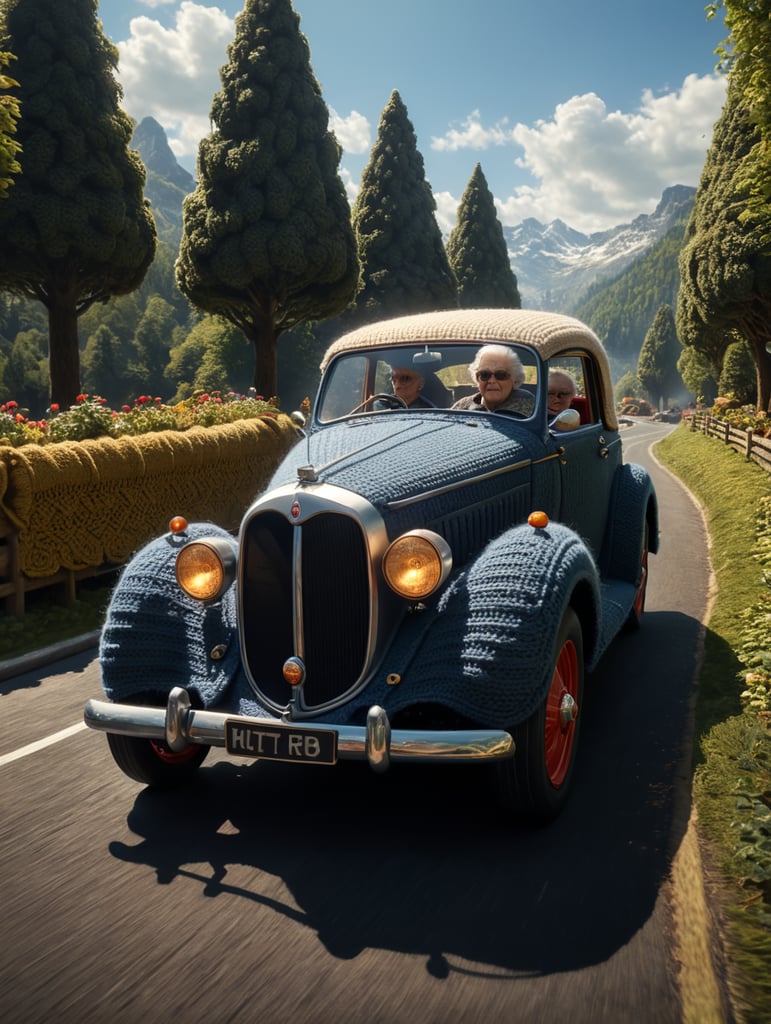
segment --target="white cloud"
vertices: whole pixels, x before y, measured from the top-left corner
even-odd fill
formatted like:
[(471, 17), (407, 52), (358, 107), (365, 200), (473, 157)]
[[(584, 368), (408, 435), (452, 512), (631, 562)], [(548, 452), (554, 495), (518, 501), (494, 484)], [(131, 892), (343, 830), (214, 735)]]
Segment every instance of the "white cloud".
[(431, 144), (432, 149), (439, 152), (453, 152), (466, 148), (482, 150), (488, 149), (492, 145), (510, 145), (515, 141), (514, 130), (509, 127), (508, 119), (504, 119), (491, 127), (486, 128), (482, 125), (480, 111), (475, 109), (461, 124), (459, 128), (453, 127), (442, 137), (432, 137)]
[(600, 97), (593, 93), (576, 96), (557, 106), (551, 119), (538, 121), (531, 127), (519, 123), (510, 128), (506, 120), (485, 129), (478, 111), (474, 111), (459, 128), (452, 127), (442, 139), (432, 139), (432, 149), (441, 152), (466, 148), (482, 150), (501, 145), (519, 147), (524, 154), (515, 158), (515, 165), (532, 176), (535, 183), (517, 186), (507, 198), (496, 200), (501, 223), (512, 226), (531, 216), (546, 223), (558, 217), (579, 230), (592, 231), (617, 225), (653, 208), (666, 187), (677, 184), (696, 185), (725, 95), (725, 79), (713, 76), (688, 75), (679, 90), (658, 96), (646, 90), (638, 110), (631, 114), (608, 110)]
[[(234, 37), (236, 24), (222, 9), (200, 5), (190, 0), (183, 0), (176, 14), (173, 28), (166, 28), (155, 20), (141, 15), (130, 22), (130, 38), (117, 44), (120, 52), (119, 79), (124, 90), (123, 107), (138, 120), (151, 115), (163, 126), (169, 136), (169, 143), (177, 158), (189, 163), (194, 162), (199, 140), (210, 131), (209, 112), (214, 94), (220, 89), (219, 69), (227, 60), (227, 47)], [(158, 6), (164, 0), (144, 0), (147, 6)]]
[(341, 147), (348, 153), (359, 154), (368, 152), (371, 144), (371, 128), (368, 119), (356, 111), (352, 111), (347, 117), (341, 117), (334, 109), (329, 108), (329, 127), (334, 133)]
[(434, 197), (437, 207), (435, 215), (437, 223), (445, 239), (449, 236), (451, 230), (455, 227), (457, 219), (457, 209), (459, 204), (459, 200), (453, 197), (450, 192), (445, 191), (443, 192), (434, 193)]
[(138, 3), (143, 6), (153, 9), (163, 6), (169, 5), (176, 2), (176, 0), (138, 0)]

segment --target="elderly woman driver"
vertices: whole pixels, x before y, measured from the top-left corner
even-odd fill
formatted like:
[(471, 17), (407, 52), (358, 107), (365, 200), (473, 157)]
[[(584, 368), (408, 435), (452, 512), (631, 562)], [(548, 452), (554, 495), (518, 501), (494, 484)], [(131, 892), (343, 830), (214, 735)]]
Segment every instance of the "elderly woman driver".
[(534, 404), (534, 397), (529, 391), (519, 389), (524, 380), (524, 369), (516, 353), (505, 345), (489, 344), (479, 349), (473, 362), (469, 367), (470, 376), (479, 389), (478, 393), (461, 399), (452, 406), (453, 409), (474, 409), (486, 411), (510, 412), (525, 416), (531, 415)]

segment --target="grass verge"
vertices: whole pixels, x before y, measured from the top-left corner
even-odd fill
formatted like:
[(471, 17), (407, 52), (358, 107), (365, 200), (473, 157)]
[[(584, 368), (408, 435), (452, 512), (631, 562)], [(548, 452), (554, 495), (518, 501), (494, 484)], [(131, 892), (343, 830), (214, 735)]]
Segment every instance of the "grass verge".
[(12, 659), (62, 641), (71, 639), (101, 628), (109, 599), (116, 577), (111, 574), (85, 580), (78, 584), (76, 602), (65, 604), (62, 595), (63, 588), (51, 587), (28, 593), (25, 601), (26, 613), (23, 619), (5, 615), (0, 616), (0, 660)]
[(693, 791), (701, 836), (708, 846), (710, 861), (719, 867), (731, 974), (730, 983), (737, 1010), (746, 1024), (768, 1024), (771, 1020), (771, 725), (766, 671), (771, 650), (771, 611), (769, 581), (770, 560), (762, 564), (771, 536), (768, 508), (771, 495), (771, 480), (766, 472), (729, 447), (681, 425), (655, 447), (656, 457), (685, 483), (703, 507), (712, 543), (711, 555), (718, 590), (709, 621), (697, 699)]

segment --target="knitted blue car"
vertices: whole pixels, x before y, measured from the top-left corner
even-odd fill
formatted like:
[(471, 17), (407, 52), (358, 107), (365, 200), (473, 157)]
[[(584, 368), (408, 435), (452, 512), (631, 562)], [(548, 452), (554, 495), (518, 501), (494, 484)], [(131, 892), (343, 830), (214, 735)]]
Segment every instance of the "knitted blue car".
[(652, 482), (643, 467), (624, 463), (607, 356), (596, 335), (573, 317), (527, 310), (459, 310), (402, 317), (360, 328), (334, 341), (324, 357), (319, 391), (301, 437), (243, 517), (237, 539), (214, 525), (173, 518), (168, 534), (151, 542), (125, 567), (111, 601), (99, 648), (105, 699), (87, 702), (86, 724), (106, 732), (113, 758), (129, 777), (152, 786), (171, 786), (191, 778), (211, 747), (225, 748), (229, 755), (318, 766), (365, 758), (377, 773), (396, 761), (485, 764), (503, 805), (520, 815), (547, 821), (559, 813), (569, 793), (578, 744), (584, 678), (622, 628), (639, 625), (645, 601), (648, 555), (658, 548), (658, 510)]

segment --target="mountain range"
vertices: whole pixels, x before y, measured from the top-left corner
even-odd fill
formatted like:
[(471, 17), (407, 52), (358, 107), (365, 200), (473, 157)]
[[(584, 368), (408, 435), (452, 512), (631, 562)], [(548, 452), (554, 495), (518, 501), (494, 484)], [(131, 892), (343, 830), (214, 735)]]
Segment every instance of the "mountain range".
[[(687, 217), (693, 204), (695, 188), (676, 184), (665, 190), (653, 214), (640, 214), (630, 223), (587, 235), (573, 229), (559, 219), (546, 224), (530, 217), (515, 227), (503, 228), (513, 271), (516, 275), (523, 307), (574, 312), (592, 285), (614, 279), (659, 243), (673, 225)], [(135, 127), (133, 142), (147, 168), (146, 197), (150, 200), (158, 228), (158, 236), (176, 251), (182, 234), (182, 200), (195, 186), (194, 177), (177, 163), (162, 125), (148, 116)]]
[(666, 188), (653, 214), (641, 214), (630, 223), (587, 235), (573, 229), (558, 219), (546, 225), (530, 217), (515, 227), (503, 228), (512, 266), (516, 275), (523, 306), (572, 312), (593, 284), (616, 277), (656, 245), (676, 222), (686, 219), (693, 205), (696, 188), (680, 185)]

